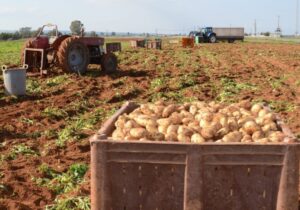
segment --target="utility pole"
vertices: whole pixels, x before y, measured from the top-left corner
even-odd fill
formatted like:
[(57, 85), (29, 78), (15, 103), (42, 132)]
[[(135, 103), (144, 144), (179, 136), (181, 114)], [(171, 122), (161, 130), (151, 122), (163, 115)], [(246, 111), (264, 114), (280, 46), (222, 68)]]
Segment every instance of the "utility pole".
[(257, 22), (255, 18), (254, 23), (254, 35), (257, 36)]
[(296, 31), (295, 35), (298, 36), (298, 34), (299, 30), (298, 32), (299, 26), (299, 0), (295, 0), (297, 1), (296, 10)]

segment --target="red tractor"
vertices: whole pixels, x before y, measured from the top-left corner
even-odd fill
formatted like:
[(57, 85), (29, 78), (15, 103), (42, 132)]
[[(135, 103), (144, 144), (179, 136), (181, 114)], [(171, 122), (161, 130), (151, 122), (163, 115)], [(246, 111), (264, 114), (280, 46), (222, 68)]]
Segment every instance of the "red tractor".
[[(39, 69), (42, 73), (51, 67), (56, 66), (61, 67), (64, 71), (68, 72), (81, 74), (85, 73), (89, 64), (101, 64), (101, 69), (108, 73), (112, 73), (117, 70), (117, 57), (108, 49), (104, 50), (104, 38), (98, 37), (83, 37), (83, 29), (81, 36), (60, 35), (56, 25), (49, 24), (43, 26), (36, 37), (27, 41), (23, 50), (22, 51), (21, 64), (27, 64), (29, 69)], [(43, 32), (46, 27), (53, 29), (54, 36), (49, 36), (43, 35)]]

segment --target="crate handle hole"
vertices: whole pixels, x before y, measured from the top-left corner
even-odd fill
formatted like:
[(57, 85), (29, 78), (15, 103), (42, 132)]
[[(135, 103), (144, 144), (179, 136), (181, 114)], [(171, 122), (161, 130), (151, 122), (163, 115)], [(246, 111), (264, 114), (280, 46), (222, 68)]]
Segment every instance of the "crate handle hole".
[(230, 196), (233, 196), (233, 189), (230, 189)]
[(266, 190), (264, 190), (263, 193), (263, 197), (265, 200), (266, 196)]
[(126, 194), (127, 192), (127, 191), (126, 187), (123, 187), (123, 194)]
[(249, 176), (251, 172), (251, 168), (249, 167), (247, 170), (247, 175)]
[(141, 204), (140, 203), (139, 208), (141, 210), (143, 209), (143, 205)]
[(141, 171), (142, 171), (142, 167), (143, 166), (139, 165), (138, 170)]
[(141, 197), (143, 193), (142, 190), (142, 186), (139, 186), (139, 194)]

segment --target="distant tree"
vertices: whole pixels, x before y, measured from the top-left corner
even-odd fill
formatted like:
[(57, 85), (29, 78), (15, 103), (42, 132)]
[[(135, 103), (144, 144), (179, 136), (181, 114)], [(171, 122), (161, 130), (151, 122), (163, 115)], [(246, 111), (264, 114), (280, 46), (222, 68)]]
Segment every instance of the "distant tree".
[(111, 36), (116, 36), (116, 32), (111, 32)]
[(90, 37), (98, 37), (98, 35), (95, 31), (91, 31), (89, 34)]
[(261, 35), (266, 36), (270, 36), (270, 32), (262, 32)]
[(30, 38), (32, 35), (31, 27), (23, 27), (19, 29), (19, 33), (22, 39), (23, 38)]
[(80, 35), (81, 33), (81, 29), (83, 28), (84, 24), (79, 20), (75, 20), (71, 22), (70, 29), (72, 34), (75, 35)]
[(127, 32), (127, 36), (130, 36), (131, 35), (130, 32)]

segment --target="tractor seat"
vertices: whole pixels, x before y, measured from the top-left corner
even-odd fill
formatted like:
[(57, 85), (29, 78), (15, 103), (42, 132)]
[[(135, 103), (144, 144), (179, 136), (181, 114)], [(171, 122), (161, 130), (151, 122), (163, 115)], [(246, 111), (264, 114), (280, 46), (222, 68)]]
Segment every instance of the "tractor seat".
[(49, 39), (49, 44), (51, 45), (57, 40), (57, 36), (50, 36)]

